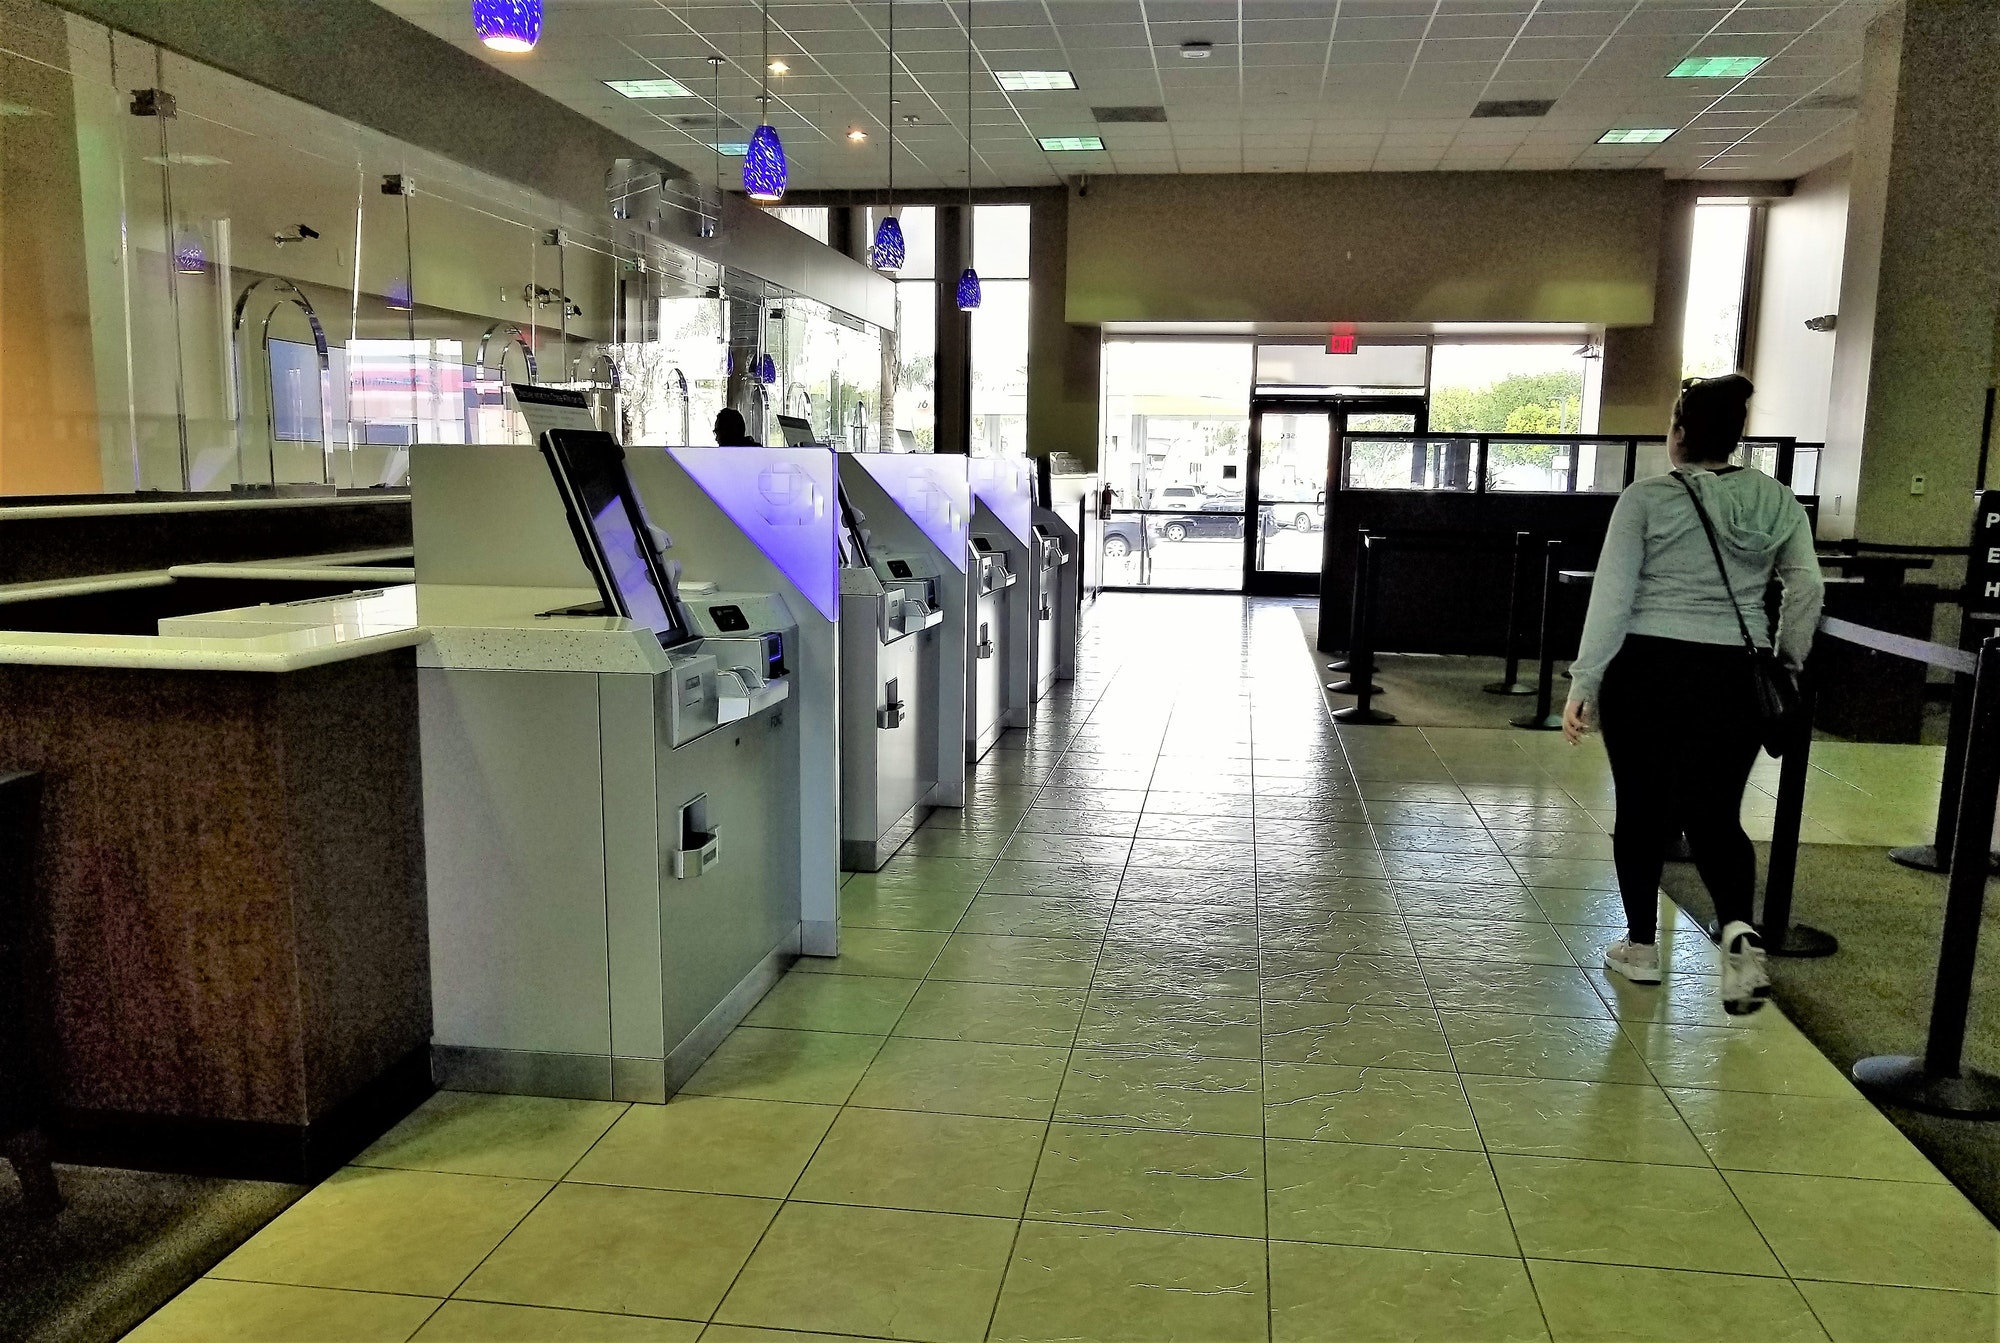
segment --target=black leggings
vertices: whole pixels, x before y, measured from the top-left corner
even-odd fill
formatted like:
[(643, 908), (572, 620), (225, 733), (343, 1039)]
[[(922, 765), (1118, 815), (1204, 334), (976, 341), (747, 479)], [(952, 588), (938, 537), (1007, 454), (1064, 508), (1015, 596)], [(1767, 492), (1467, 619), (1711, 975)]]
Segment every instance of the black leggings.
[(1752, 919), (1755, 877), (1754, 852), (1739, 822), (1742, 797), (1760, 746), (1747, 659), (1741, 648), (1629, 634), (1604, 676), (1596, 708), (1613, 775), (1616, 795), (1615, 863), (1631, 940), (1647, 944), (1656, 941), (1657, 899), (1665, 858), (1677, 835), (1684, 832), (1701, 877), (1713, 900), (1719, 926)]

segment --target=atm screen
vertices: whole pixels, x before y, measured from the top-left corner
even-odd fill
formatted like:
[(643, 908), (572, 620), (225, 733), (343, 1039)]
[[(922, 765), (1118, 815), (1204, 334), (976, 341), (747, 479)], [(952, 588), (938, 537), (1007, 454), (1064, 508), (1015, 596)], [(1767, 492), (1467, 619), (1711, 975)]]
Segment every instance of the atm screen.
[(665, 564), (657, 549), (625, 467), (623, 450), (610, 435), (592, 431), (552, 430), (541, 435), (541, 449), (555, 476), (578, 546), (608, 609), (653, 631), (663, 645), (677, 644), (688, 637)]

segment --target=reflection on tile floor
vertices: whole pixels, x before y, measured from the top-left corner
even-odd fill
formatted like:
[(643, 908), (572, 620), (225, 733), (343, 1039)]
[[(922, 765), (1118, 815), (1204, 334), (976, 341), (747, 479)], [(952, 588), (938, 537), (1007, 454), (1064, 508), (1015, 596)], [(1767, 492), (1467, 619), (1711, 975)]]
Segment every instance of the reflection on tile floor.
[[(966, 811), (938, 815), (884, 872), (846, 883), (842, 958), (798, 966), (668, 1107), (443, 1094), (134, 1333), (135, 1340), (773, 1340), (795, 1336), (934, 1340), (1867, 1339), (1994, 1340), (2000, 1236), (1774, 1009), (1742, 1021), (1718, 1010), (1708, 943), (1668, 908), (1670, 982), (1655, 990), (1607, 984), (1596, 958), (1620, 922), (1604, 837), (1611, 799), (1600, 754), (1535, 734), (1401, 729), (1333, 733), (1289, 608), (1228, 598), (1106, 597), (1081, 660), (1086, 672), (987, 758)], [(1813, 817), (1830, 834), (1928, 821), (1922, 770), (1886, 747), (1825, 749)]]

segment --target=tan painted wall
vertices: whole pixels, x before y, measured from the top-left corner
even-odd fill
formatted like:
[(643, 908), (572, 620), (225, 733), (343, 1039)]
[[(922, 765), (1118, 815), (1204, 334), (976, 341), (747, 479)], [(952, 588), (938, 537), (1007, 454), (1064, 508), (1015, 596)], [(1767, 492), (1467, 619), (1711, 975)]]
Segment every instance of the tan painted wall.
[(19, 55), (0, 50), (0, 101), (34, 109), (30, 114), (0, 116), (0, 494), (85, 493), (101, 489), (88, 286), (85, 281), (83, 211), (61, 15), (42, 7), (0, 0), (0, 43)]
[(1605, 433), (1665, 434), (1679, 386), (1696, 191), (1691, 182), (1664, 183), (1661, 206), (1656, 221), (1658, 244), (1654, 291), (1655, 321), (1647, 325), (1612, 328), (1606, 332), (1598, 431)]
[(1085, 325), (1119, 321), (1527, 321), (1643, 325), (1653, 321), (1664, 183), (1656, 172), (1133, 176), (1097, 179), (1071, 199), (1066, 300), (1068, 321)]

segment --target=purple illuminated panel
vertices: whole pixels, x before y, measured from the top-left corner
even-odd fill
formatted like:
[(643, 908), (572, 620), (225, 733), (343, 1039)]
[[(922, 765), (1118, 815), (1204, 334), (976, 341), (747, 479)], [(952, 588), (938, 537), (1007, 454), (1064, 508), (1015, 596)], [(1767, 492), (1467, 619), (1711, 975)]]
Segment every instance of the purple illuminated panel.
[(838, 619), (838, 560), (835, 462), (830, 448), (673, 448), (668, 453), (830, 622)]
[(1031, 462), (1021, 457), (967, 458), (969, 482), (973, 495), (985, 504), (1023, 545), (1032, 545), (1031, 520), (1033, 501)]
[(885, 453), (855, 454), (855, 458), (959, 571), (966, 570), (970, 503), (966, 469), (967, 458), (949, 455)]

